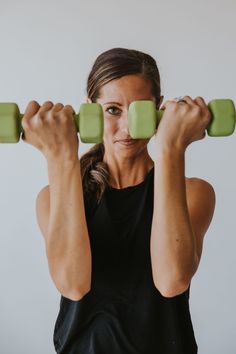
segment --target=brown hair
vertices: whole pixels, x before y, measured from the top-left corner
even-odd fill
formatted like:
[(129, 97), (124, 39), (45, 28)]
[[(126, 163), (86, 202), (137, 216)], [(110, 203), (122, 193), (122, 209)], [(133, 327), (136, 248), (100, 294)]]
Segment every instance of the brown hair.
[[(135, 50), (123, 48), (114, 48), (100, 54), (95, 61), (87, 80), (87, 95), (94, 103), (99, 97), (101, 87), (112, 80), (120, 78), (126, 75), (135, 74), (141, 74), (143, 77), (151, 82), (152, 92), (153, 97), (156, 99), (156, 105), (158, 105), (161, 97), (160, 78), (159, 71), (155, 60), (148, 54)], [(103, 160), (104, 153), (105, 149), (103, 143), (96, 144), (80, 158), (81, 171), (83, 188), (85, 194), (91, 194), (95, 196), (97, 203), (99, 203), (106, 188), (109, 184), (109, 170), (107, 165)]]

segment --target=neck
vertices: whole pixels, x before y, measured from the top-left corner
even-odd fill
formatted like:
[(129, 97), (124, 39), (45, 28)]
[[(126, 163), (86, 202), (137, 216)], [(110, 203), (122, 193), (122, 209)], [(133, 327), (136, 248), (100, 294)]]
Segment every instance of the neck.
[(147, 174), (154, 165), (154, 161), (151, 158), (147, 153), (146, 155), (135, 159), (117, 160), (113, 158), (109, 160), (105, 154), (104, 157), (104, 161), (108, 165), (109, 173), (110, 173), (109, 184), (114, 188), (118, 189), (123, 188), (141, 183), (145, 178)]

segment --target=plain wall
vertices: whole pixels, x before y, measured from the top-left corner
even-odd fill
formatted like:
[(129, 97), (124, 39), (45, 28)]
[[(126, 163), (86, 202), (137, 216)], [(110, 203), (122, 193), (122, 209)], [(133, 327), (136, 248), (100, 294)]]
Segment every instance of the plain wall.
[[(146, 51), (156, 59), (160, 70), (163, 95), (168, 99), (187, 94), (192, 97), (203, 96), (207, 102), (215, 98), (235, 98), (236, 73), (235, 69), (236, 55), (235, 43), (236, 33), (235, 19), (236, 2), (232, 0), (164, 1), (147, 0), (141, 3), (133, 0), (65, 1), (0, 0), (0, 102), (16, 102), (23, 113), (30, 100), (34, 99), (41, 104), (46, 100), (71, 104), (77, 111), (84, 100), (87, 76), (97, 55), (105, 50), (118, 46)], [(36, 222), (35, 199), (40, 189), (48, 183), (46, 161), (39, 151), (22, 141), (17, 144), (0, 144), (1, 173), (0, 194), (0, 277), (1, 281), (0, 302), (0, 354), (54, 354), (53, 339), (53, 330), (59, 308), (60, 295), (50, 278), (43, 239)], [(216, 193), (216, 207), (214, 217), (205, 237), (202, 259), (197, 274), (192, 278), (190, 305), (193, 323), (200, 354), (236, 354), (235, 334), (236, 262), (235, 251), (236, 247), (235, 188), (236, 172), (235, 161), (236, 139), (233, 135), (226, 138), (206, 138), (191, 144), (186, 151), (186, 176), (203, 178), (212, 184)], [(80, 143), (79, 155), (92, 146)], [(149, 152), (154, 159), (155, 153), (152, 139), (149, 144)]]

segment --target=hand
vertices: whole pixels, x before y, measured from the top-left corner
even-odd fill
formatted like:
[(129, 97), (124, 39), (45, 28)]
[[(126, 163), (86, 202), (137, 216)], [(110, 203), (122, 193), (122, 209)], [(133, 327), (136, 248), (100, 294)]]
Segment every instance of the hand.
[(161, 109), (164, 109), (164, 114), (158, 126), (155, 138), (157, 144), (161, 147), (169, 147), (171, 148), (176, 147), (184, 151), (187, 147), (190, 144), (194, 141), (203, 139), (206, 135), (205, 131), (212, 118), (206, 103), (202, 97), (197, 97), (194, 99), (188, 96), (184, 96), (182, 99), (186, 102), (177, 102), (173, 100), (168, 100), (162, 105)]
[(76, 128), (74, 121), (74, 109), (69, 105), (64, 106), (64, 105), (60, 103), (54, 104), (50, 101), (45, 102), (41, 107), (36, 101), (31, 101), (28, 105), (22, 120), (23, 134), (22, 138), (25, 142), (34, 146), (42, 152), (47, 159), (51, 158), (55, 158), (62, 154), (64, 158), (74, 159), (74, 158), (78, 159), (78, 147), (79, 143)]

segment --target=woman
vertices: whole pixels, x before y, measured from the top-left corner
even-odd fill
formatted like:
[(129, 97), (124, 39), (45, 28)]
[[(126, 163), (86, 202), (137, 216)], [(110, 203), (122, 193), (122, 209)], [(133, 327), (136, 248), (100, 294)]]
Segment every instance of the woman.
[(162, 101), (159, 72), (154, 59), (147, 54), (134, 50), (115, 48), (101, 54), (96, 60), (88, 78), (87, 88), (88, 102), (96, 102), (102, 105), (104, 113), (104, 134), (103, 143), (94, 146), (79, 159), (78, 154), (78, 139), (73, 120), (74, 111), (71, 106), (46, 102), (41, 106), (35, 101), (30, 102), (23, 117), (24, 140), (39, 149), (47, 160), (49, 185), (42, 189), (37, 198), (37, 219), (45, 241), (50, 274), (61, 295), (60, 311), (55, 325), (54, 340), (56, 353), (85, 354), (197, 354), (197, 348), (189, 310), (189, 293), (191, 280), (199, 265), (204, 237), (212, 219), (215, 205), (215, 193), (210, 183), (198, 178), (186, 178), (184, 174), (184, 159), (187, 146), (194, 141), (204, 138), (206, 128), (211, 118), (205, 101), (200, 97), (193, 99), (186, 95), (180, 100), (169, 100), (161, 106), (165, 111), (155, 135), (154, 161), (148, 154), (147, 146), (149, 139), (132, 140), (129, 135), (127, 113), (130, 102), (141, 100), (153, 100), (159, 110)]

